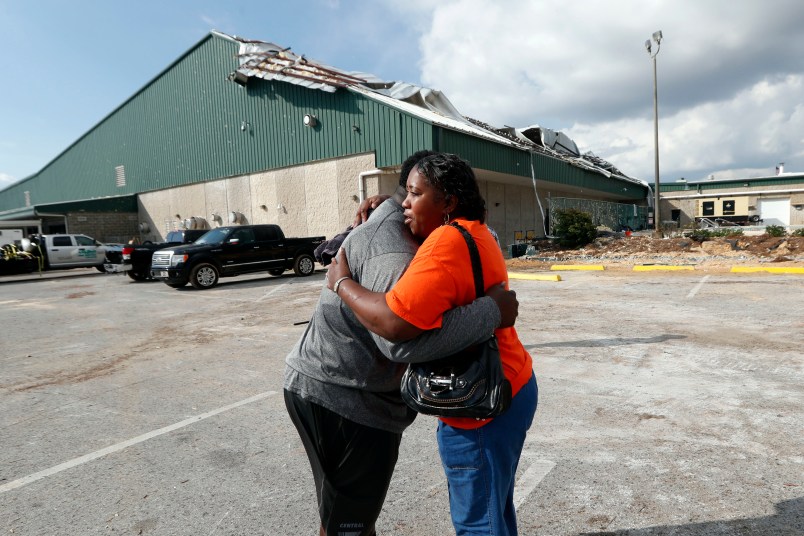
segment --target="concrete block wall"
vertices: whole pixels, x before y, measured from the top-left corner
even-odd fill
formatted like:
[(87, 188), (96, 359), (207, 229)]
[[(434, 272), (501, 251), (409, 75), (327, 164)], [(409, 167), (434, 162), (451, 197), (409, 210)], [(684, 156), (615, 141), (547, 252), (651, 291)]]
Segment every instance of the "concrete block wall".
[[(168, 231), (180, 228), (184, 220), (191, 217), (202, 218), (210, 228), (230, 224), (229, 215), (234, 212), (241, 216), (240, 224), (276, 223), (282, 227), (287, 236), (333, 236), (343, 230), (351, 221), (358, 205), (358, 178), (360, 173), (375, 168), (374, 154), (364, 154), (224, 179), (138, 195), (138, 220), (148, 224), (149, 232), (140, 234), (140, 240), (164, 240)], [(370, 194), (379, 192), (378, 178), (367, 180)]]
[[(282, 227), (287, 236), (325, 236), (330, 238), (344, 230), (352, 221), (359, 202), (360, 186), (359, 177), (361, 173), (375, 169), (374, 154), (363, 154), (207, 182), (138, 195), (140, 222), (148, 223), (149, 233), (140, 233), (140, 240), (162, 241), (169, 230), (179, 229), (187, 217), (203, 218), (211, 229), (229, 223), (229, 214), (234, 211), (242, 215), (241, 223), (276, 223)], [(514, 242), (516, 231), (535, 230), (538, 237), (543, 234), (533, 191), (529, 182), (518, 185), (485, 180), (478, 180), (480, 191), (486, 200), (488, 211), (487, 222), (498, 234), (504, 251)], [(366, 196), (393, 193), (398, 185), (398, 173), (391, 170), (385, 173), (367, 176), (365, 180)], [(546, 192), (539, 192), (544, 200)]]
[(103, 243), (126, 243), (132, 238), (139, 236), (137, 214), (131, 213), (101, 213), (78, 212), (67, 214), (66, 221), (67, 232), (73, 234), (85, 234)]

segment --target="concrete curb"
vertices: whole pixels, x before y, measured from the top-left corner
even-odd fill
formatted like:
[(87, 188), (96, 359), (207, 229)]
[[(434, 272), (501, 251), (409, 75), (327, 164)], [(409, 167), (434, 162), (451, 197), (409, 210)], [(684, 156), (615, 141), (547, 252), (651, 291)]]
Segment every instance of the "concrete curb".
[(509, 272), (508, 275), (509, 279), (531, 280), (544, 281), (561, 281), (560, 275), (556, 274), (533, 274), (525, 273)]
[(550, 269), (558, 271), (569, 270), (599, 271), (603, 271), (605, 269), (603, 265), (552, 265)]
[[(734, 273), (753, 273), (764, 272), (776, 274), (804, 274), (804, 267), (759, 267), (733, 266), (729, 269), (722, 270)], [(707, 268), (694, 265), (635, 265), (630, 269), (635, 272), (662, 271), (694, 271)], [(606, 269), (604, 265), (551, 265), (550, 271), (603, 271)], [(559, 275), (539, 275), (524, 273), (509, 272), (509, 278), (513, 279), (555, 281), (562, 281)]]
[(102, 273), (93, 268), (73, 268), (75, 269), (57, 270), (45, 270), (41, 272), (35, 272), (20, 274), (10, 274), (0, 276), (0, 284), (15, 283), (20, 283), (58, 279), (69, 278), (93, 276), (116, 275)]

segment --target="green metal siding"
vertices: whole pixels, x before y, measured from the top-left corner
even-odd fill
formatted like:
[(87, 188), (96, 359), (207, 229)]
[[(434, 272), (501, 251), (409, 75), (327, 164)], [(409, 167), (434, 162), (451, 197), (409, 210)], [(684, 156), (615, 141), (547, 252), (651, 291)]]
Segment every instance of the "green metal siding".
[[(667, 192), (683, 191), (691, 189), (685, 184), (668, 184), (660, 183), (661, 189), (660, 193), (663, 192)], [(651, 183), (652, 187), (655, 183)]]
[[(245, 88), (225, 78), (237, 68), (237, 43), (211, 35), (197, 45), (35, 175), (0, 194), (0, 211), (24, 207), (24, 192), (29, 191), (32, 205), (70, 200), (132, 194), (347, 155), (375, 152), (378, 166), (399, 165), (411, 152), (432, 146), (432, 125), (356, 93), (343, 89), (330, 93), (286, 83), (252, 79)], [(115, 183), (115, 167), (125, 166), (126, 186), (121, 188)], [(303, 126), (303, 115), (314, 114), (319, 123), (313, 128)]]
[(642, 185), (603, 175), (599, 173), (583, 169), (561, 160), (544, 155), (533, 153), (536, 179), (575, 187), (583, 189), (594, 190), (616, 195), (626, 200), (643, 200), (647, 194), (647, 188)]
[(800, 187), (804, 182), (804, 174), (798, 174), (789, 176), (779, 177), (740, 179), (725, 181), (709, 181), (690, 183), (677, 183), (667, 184), (661, 183), (661, 192), (668, 192), (708, 190), (717, 190), (737, 188), (757, 188), (775, 186), (795, 185)]
[(106, 198), (58, 203), (46, 205), (41, 205), (37, 207), (40, 212), (45, 213), (50, 212), (54, 213), (88, 211), (86, 212), (121, 212), (136, 213), (138, 209), (137, 199), (135, 195), (126, 196), (111, 198)]
[(467, 160), (474, 167), (507, 174), (530, 178), (531, 174), (530, 158), (533, 158), (533, 172), (537, 180), (555, 183), (614, 194), (628, 200), (640, 201), (647, 195), (647, 188), (638, 184), (604, 176), (602, 174), (582, 169), (562, 160), (516, 148), (502, 145), (462, 133), (445, 129), (440, 129), (441, 146), (437, 149), (456, 154)]
[[(561, 161), (440, 127), (344, 88), (331, 93), (283, 82), (251, 79), (246, 88), (226, 79), (237, 67), (238, 43), (212, 34), (201, 41), (37, 173), (0, 193), (0, 213), (25, 207), (25, 191), (30, 192), (31, 205), (37, 206), (73, 200), (117, 197), (354, 154), (374, 153), (378, 167), (398, 166), (410, 153), (427, 148), (458, 153), (477, 167), (530, 178), (530, 158), (534, 158), (535, 178), (623, 195), (624, 182), (582, 170)], [(117, 187), (115, 167), (124, 165), (126, 185)], [(303, 115), (316, 115), (319, 124), (313, 128), (303, 126)], [(642, 192), (633, 199), (645, 197)]]
[(492, 141), (451, 130), (435, 127), (439, 130), (438, 137), (440, 145), (436, 150), (452, 153), (457, 155), (466, 160), (474, 167), (481, 169), (530, 178), (529, 152), (509, 146), (498, 144)]

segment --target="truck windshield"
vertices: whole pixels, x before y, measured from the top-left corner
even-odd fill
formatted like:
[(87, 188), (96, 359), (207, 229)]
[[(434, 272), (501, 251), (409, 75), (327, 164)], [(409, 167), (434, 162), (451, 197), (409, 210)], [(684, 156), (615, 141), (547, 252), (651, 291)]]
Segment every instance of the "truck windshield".
[(230, 231), (227, 229), (215, 229), (206, 233), (199, 238), (194, 242), (197, 244), (217, 244), (222, 243)]

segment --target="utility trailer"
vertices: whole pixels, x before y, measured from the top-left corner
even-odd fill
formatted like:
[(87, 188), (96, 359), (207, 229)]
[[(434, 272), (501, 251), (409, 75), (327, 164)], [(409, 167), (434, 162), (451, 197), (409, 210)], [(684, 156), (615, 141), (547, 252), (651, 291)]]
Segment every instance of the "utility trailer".
[(762, 222), (759, 212), (749, 205), (749, 198), (746, 196), (719, 196), (717, 197), (696, 199), (695, 221), (700, 223), (705, 220), (729, 222), (734, 224), (745, 225)]

